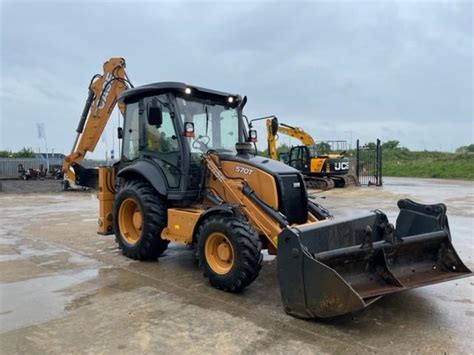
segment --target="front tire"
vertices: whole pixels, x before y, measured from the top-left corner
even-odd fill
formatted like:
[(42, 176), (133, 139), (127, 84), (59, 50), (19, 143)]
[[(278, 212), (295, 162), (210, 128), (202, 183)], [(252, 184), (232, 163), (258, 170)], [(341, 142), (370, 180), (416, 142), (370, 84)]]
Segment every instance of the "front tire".
[(117, 195), (115, 200), (113, 209), (114, 213), (114, 228), (116, 237), (116, 241), (124, 256), (138, 260), (148, 260), (155, 259), (165, 251), (168, 245), (169, 241), (161, 239), (161, 233), (167, 222), (167, 207), (165, 202), (158, 195), (156, 191), (148, 182), (139, 180), (132, 180), (126, 182)]
[(236, 293), (241, 291), (255, 280), (262, 266), (263, 257), (261, 253), (261, 244), (257, 234), (245, 220), (234, 217), (224, 216), (212, 216), (200, 226), (197, 236), (199, 263), (203, 267), (205, 276), (208, 278), (211, 285), (219, 289)]

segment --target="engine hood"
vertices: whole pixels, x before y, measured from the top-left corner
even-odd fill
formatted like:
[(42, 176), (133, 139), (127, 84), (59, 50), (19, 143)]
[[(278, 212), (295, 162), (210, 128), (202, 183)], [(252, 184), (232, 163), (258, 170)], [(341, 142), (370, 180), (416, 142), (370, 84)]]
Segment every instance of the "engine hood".
[(243, 155), (220, 154), (220, 159), (223, 160), (239, 162), (246, 164), (251, 165), (268, 173), (272, 175), (296, 174), (300, 174), (299, 171), (281, 162), (264, 157), (259, 156), (247, 155), (241, 154)]

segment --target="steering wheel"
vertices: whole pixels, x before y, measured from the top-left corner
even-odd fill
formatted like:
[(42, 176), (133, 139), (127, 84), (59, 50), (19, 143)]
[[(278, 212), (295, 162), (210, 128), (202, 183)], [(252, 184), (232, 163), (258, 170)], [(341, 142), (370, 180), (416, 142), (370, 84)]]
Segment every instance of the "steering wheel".
[(210, 137), (206, 135), (200, 135), (193, 141), (192, 146), (194, 149), (198, 149), (205, 153), (205, 151), (206, 153), (209, 149), (208, 145), (210, 141)]

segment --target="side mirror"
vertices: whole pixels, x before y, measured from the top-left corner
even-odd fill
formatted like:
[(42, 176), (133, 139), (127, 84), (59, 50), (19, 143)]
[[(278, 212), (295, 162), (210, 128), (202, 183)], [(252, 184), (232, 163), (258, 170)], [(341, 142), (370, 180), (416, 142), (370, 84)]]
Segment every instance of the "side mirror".
[(117, 135), (118, 139), (122, 139), (123, 137), (123, 129), (122, 127), (118, 127), (117, 130)]
[(163, 121), (162, 112), (160, 107), (149, 107), (148, 110), (148, 123), (149, 125), (158, 126), (158, 127), (162, 125)]
[(185, 122), (184, 125), (184, 136), (187, 137), (194, 138), (194, 123), (192, 122)]
[(251, 142), (256, 143), (257, 141), (257, 131), (252, 129), (250, 129), (249, 132), (249, 142)]
[(277, 117), (274, 117), (271, 122), (271, 127), (272, 135), (274, 136), (278, 133), (278, 129), (279, 123)]

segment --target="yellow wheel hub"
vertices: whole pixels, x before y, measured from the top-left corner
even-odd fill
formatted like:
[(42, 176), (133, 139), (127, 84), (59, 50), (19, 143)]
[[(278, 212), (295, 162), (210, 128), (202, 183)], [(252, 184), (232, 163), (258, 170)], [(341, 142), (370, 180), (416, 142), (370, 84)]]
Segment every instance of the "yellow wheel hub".
[(126, 242), (133, 245), (133, 244), (137, 243), (141, 236), (142, 229), (143, 223), (143, 216), (139, 206), (137, 202), (132, 198), (126, 198), (120, 206), (118, 216), (118, 222), (121, 235)]
[(210, 234), (207, 239), (205, 245), (205, 256), (207, 263), (212, 270), (216, 273), (222, 275), (227, 273), (231, 270), (234, 263), (234, 251), (232, 245), (229, 240), (224, 234), (217, 232)]

